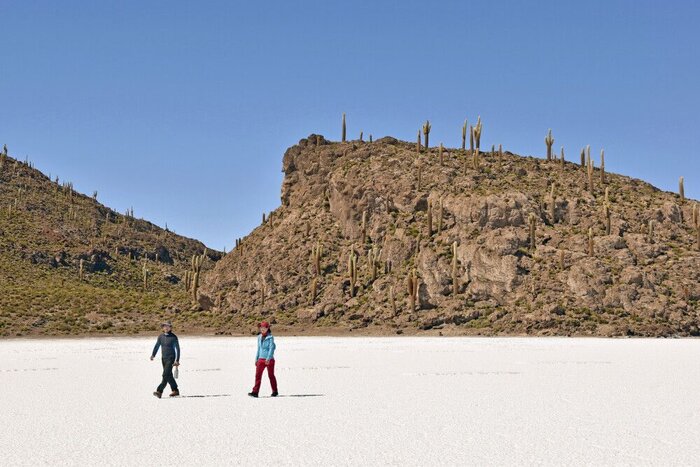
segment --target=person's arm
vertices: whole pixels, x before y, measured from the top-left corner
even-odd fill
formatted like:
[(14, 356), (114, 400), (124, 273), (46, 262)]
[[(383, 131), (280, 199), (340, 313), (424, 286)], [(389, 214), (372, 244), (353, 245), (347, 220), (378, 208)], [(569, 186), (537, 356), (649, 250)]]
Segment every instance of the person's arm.
[(154, 347), (151, 357), (151, 360), (154, 359), (160, 347), (160, 336), (159, 336)]
[(258, 336), (257, 341), (257, 349), (255, 359), (256, 366), (257, 364), (257, 360), (261, 358), (261, 353), (260, 355), (261, 349), (261, 338), (262, 337)]
[(179, 340), (178, 339), (176, 335), (175, 338), (174, 342), (175, 358), (175, 363), (179, 364), (180, 352)]
[(268, 339), (270, 339), (270, 344), (266, 360), (267, 363), (274, 358), (274, 353), (276, 346), (273, 336), (269, 336)]

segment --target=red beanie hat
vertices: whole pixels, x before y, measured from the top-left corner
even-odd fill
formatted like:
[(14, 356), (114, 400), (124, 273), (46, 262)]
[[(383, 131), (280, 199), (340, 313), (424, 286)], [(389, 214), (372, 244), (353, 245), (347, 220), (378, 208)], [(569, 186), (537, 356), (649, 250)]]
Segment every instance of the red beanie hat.
[(270, 326), (268, 322), (266, 321), (262, 321), (259, 325), (259, 327), (264, 327), (269, 328)]

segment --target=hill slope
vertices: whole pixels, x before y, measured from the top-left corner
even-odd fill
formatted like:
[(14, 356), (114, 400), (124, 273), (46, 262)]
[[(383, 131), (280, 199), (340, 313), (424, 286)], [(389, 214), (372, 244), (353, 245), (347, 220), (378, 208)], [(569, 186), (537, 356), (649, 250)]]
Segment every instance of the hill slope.
[[(119, 214), (88, 197), (75, 192), (70, 183), (54, 182), (30, 165), (0, 154), (0, 335), (48, 335), (98, 333), (130, 333), (153, 329), (161, 319), (179, 313), (180, 329), (210, 329), (215, 321), (210, 316), (192, 310), (192, 299), (183, 282), (184, 272), (190, 268), (192, 256), (204, 254), (205, 246), (200, 242), (180, 236), (132, 216)], [(202, 270), (208, 270), (221, 255), (215, 251), (207, 251), (207, 259), (203, 261)], [(144, 268), (149, 272), (144, 286)]]
[[(282, 206), (214, 267), (200, 290), (200, 302), (217, 314), (230, 317), (234, 322), (251, 323), (265, 315), (278, 325), (309, 330), (332, 327), (403, 332), (433, 329), (456, 334), (698, 335), (698, 300), (700, 296), (700, 255), (692, 201), (682, 203), (678, 195), (663, 192), (642, 181), (594, 169), (589, 180), (588, 170), (577, 163), (543, 160), (506, 153), (481, 154), (476, 163), (469, 151), (445, 149), (442, 163), (437, 147), (417, 154), (415, 144), (386, 138), (373, 142), (332, 143), (313, 134), (285, 152), (283, 166)], [(323, 250), (317, 267), (312, 254), (319, 244)], [(411, 310), (410, 288), (415, 291), (415, 309)], [(415, 272), (417, 286), (408, 286)], [(534, 228), (534, 245), (530, 237), (531, 221)], [(453, 242), (457, 251), (453, 265)], [(554, 202), (549, 198), (554, 184)]]

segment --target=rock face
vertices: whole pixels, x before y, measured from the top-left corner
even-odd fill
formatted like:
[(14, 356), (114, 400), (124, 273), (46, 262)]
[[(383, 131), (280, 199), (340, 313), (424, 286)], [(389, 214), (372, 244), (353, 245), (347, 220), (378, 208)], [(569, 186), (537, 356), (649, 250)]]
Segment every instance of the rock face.
[[(459, 150), (447, 150), (442, 164), (435, 148), (417, 155), (414, 144), (386, 137), (372, 143), (360, 142), (332, 143), (314, 134), (288, 149), (283, 157), (282, 205), (205, 276), (198, 303), (212, 311), (249, 321), (265, 316), (277, 323), (359, 327), (388, 323), (398, 329), (442, 329), (446, 332), (488, 334), (685, 335), (698, 333), (698, 298), (700, 294), (700, 257), (691, 220), (693, 200), (682, 204), (676, 195), (659, 191), (644, 182), (609, 173), (604, 186), (596, 169), (594, 193), (588, 193), (586, 172), (578, 164), (553, 162), (513, 155), (482, 154), (476, 170), (471, 155)], [(415, 272), (418, 282), (415, 310), (410, 310), (408, 279)], [(609, 234), (603, 212), (607, 187), (611, 217)], [(321, 245), (320, 274), (316, 272), (311, 250)], [(351, 291), (349, 259), (356, 256), (356, 281)], [(530, 245), (529, 216), (535, 219), (535, 245)], [(452, 245), (456, 242), (456, 283), (453, 288)], [(593, 233), (593, 255), (589, 254), (589, 228)], [(653, 237), (648, 236), (648, 221), (654, 220)], [(555, 200), (550, 199), (550, 185), (554, 184)]]

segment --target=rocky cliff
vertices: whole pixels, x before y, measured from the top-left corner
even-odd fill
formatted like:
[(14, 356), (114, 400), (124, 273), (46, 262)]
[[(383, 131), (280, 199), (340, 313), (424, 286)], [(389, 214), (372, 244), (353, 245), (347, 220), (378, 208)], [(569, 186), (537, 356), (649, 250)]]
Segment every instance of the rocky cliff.
[(415, 144), (388, 137), (372, 142), (333, 143), (314, 134), (288, 149), (283, 158), (284, 179), (280, 207), (224, 257), (205, 278), (198, 299), (204, 308), (242, 324), (266, 317), (278, 325), (307, 329), (379, 329), (400, 333), (431, 329), (450, 334), (622, 335), (695, 335), (699, 333), (700, 259), (696, 203), (637, 180), (583, 164), (518, 156), (506, 151), (474, 154), (467, 150), (432, 148), (418, 152)]

